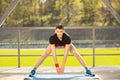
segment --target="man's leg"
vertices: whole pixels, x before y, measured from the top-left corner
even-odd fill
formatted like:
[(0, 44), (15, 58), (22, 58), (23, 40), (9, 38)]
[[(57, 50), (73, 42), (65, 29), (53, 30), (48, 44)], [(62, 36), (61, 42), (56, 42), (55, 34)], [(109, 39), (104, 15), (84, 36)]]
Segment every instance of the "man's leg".
[(73, 44), (71, 44), (70, 49), (71, 52), (78, 60), (86, 70), (86, 74), (94, 76), (94, 74), (92, 74), (92, 73), (88, 68), (82, 57), (78, 52)]
[(42, 63), (45, 59), (51, 52), (51, 46), (49, 45), (46, 50), (45, 52), (40, 58), (34, 68), (31, 72), (30, 76), (31, 74), (31, 76), (35, 74), (36, 70), (39, 66), (41, 63), (42, 65)]
[(70, 52), (75, 56), (85, 69), (87, 69), (86, 63), (84, 61), (82, 57), (78, 52), (73, 44), (71, 44), (70, 48)]
[(35, 66), (36, 70), (39, 66), (45, 59), (51, 52), (51, 46), (49, 45), (46, 50), (45, 52), (40, 58)]

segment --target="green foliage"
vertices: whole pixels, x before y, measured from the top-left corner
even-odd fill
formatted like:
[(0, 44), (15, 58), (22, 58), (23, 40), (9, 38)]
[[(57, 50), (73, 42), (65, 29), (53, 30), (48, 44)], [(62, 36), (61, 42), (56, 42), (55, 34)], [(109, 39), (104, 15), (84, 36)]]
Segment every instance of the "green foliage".
[[(16, 26), (16, 27), (23, 26), (23, 27), (26, 26), (53, 26), (60, 23), (66, 26), (118, 26), (119, 24), (115, 19), (109, 10), (102, 1), (103, 0), (48, 0), (43, 4), (38, 0), (20, 0), (19, 4), (16, 7), (7, 19), (5, 23), (4, 22), (4, 26), (11, 26), (9, 27)], [(3, 15), (6, 9), (7, 8), (8, 8), (12, 0), (0, 0), (0, 17)], [(117, 0), (110, 0), (113, 7), (119, 14), (120, 12), (120, 6), (119, 8), (120, 2)]]

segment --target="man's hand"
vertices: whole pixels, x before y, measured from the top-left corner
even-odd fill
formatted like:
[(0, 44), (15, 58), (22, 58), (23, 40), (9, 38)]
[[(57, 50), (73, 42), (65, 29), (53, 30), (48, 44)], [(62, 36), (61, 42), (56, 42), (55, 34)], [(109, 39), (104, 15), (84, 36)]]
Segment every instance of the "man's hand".
[(64, 72), (64, 68), (56, 68), (57, 73), (59, 74), (63, 74)]
[(60, 71), (62, 70), (58, 67), (57, 66), (56, 70), (58, 74), (62, 74), (61, 73)]
[(60, 70), (60, 74), (63, 74), (64, 72), (64, 67), (61, 67)]

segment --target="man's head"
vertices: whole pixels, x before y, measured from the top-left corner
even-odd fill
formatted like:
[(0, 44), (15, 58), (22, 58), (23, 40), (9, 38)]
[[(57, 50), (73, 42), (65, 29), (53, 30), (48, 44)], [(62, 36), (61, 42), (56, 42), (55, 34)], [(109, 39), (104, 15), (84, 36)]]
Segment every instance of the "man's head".
[(62, 38), (64, 31), (64, 27), (61, 25), (57, 25), (55, 30), (55, 34), (56, 33), (58, 38)]

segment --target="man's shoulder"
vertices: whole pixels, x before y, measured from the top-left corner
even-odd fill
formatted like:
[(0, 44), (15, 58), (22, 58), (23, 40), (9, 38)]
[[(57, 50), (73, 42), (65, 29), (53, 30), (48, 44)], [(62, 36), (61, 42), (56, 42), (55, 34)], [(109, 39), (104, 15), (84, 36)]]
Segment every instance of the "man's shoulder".
[(65, 32), (64, 35), (66, 37), (71, 38), (71, 36), (69, 34)]
[(54, 34), (53, 34), (48, 38), (55, 38), (56, 36), (55, 32)]
[(49, 39), (49, 43), (51, 44), (55, 44), (56, 40), (56, 34), (55, 33), (51, 35)]

